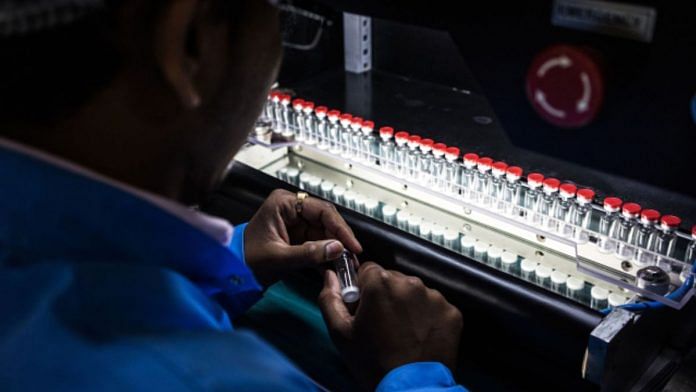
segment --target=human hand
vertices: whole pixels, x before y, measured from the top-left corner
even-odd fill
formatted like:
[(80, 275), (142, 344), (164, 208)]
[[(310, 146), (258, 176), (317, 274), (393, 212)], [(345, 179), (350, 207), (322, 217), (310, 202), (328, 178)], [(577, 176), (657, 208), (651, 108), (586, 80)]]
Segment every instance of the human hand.
[(308, 197), (302, 203), (301, 213), (297, 211), (297, 194), (284, 190), (274, 190), (248, 223), (245, 234), (245, 258), (248, 265), (262, 284), (268, 285), (279, 279), (286, 273), (292, 270), (320, 264), (338, 257), (345, 247), (355, 253), (362, 253), (362, 247), (345, 221), (340, 215), (333, 204), (317, 198)]
[(361, 291), (361, 299), (353, 316), (341, 299), (338, 279), (333, 271), (326, 270), (324, 287), (319, 298), (319, 303), (332, 339), (356, 377), (369, 388), (374, 388), (390, 370), (409, 363), (428, 361), (440, 362), (453, 369), (456, 362), (463, 322), (461, 313), (437, 291), (426, 287), (419, 278), (405, 275), (397, 271), (386, 270), (374, 263), (369, 262), (361, 265), (358, 274), (358, 280)]

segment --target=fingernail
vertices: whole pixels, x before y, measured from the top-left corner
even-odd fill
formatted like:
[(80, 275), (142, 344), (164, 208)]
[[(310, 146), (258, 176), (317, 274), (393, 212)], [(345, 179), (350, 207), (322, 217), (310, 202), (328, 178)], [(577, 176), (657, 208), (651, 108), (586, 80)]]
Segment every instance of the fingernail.
[(343, 251), (343, 247), (341, 243), (337, 241), (333, 241), (325, 245), (325, 250), (326, 260), (333, 260), (339, 257)]

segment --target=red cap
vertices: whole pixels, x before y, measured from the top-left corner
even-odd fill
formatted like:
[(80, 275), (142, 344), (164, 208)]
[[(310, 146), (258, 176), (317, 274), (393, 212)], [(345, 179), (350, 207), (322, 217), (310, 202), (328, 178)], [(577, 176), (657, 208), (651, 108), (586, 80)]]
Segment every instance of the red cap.
[(394, 130), (392, 127), (384, 126), (386, 127), (381, 127), (379, 130), (380, 135), (387, 136), (391, 136), (394, 134)]
[(400, 131), (396, 133), (395, 136), (396, 139), (408, 139), (409, 135), (409, 133), (404, 131)]
[(313, 110), (315, 105), (314, 102), (309, 101), (305, 101), (303, 105), (303, 110), (306, 112), (312, 111)]
[(447, 147), (444, 153), (450, 157), (454, 157), (454, 159), (457, 159), (459, 157), (460, 153), (460, 149), (456, 147)]
[(421, 139), (420, 144), (419, 142), (419, 147), (422, 151), (426, 153), (430, 152), (433, 148), (434, 142), (432, 139)]
[(560, 181), (558, 179), (554, 178), (548, 178), (543, 181), (543, 183), (544, 189), (548, 189), (550, 191), (554, 191), (554, 192), (558, 190), (560, 185)]
[(603, 206), (605, 210), (614, 211), (618, 211), (622, 204), (622, 200), (620, 198), (614, 197), (606, 197), (603, 202)]
[(644, 209), (641, 213), (641, 220), (649, 222), (655, 222), (659, 219), (660, 215), (660, 214), (657, 210), (651, 209)]
[(447, 147), (444, 143), (435, 143), (433, 146), (433, 150), (444, 153), (446, 151)]
[(290, 102), (291, 98), (291, 96), (287, 94), (282, 94), (280, 98), (281, 102), (288, 103)]
[(408, 140), (409, 144), (413, 144), (416, 145), (420, 143), (421, 139), (422, 138), (418, 135), (410, 135), (408, 138)]
[(362, 128), (373, 129), (374, 129), (374, 125), (375, 126), (373, 121), (364, 121), (362, 124)]
[(571, 197), (575, 196), (575, 195), (577, 191), (577, 187), (574, 185), (569, 183), (565, 183), (560, 186), (560, 193), (565, 196)]
[(527, 177), (527, 181), (530, 186), (536, 187), (541, 186), (544, 180), (544, 176), (542, 174), (538, 173), (530, 173)]
[(477, 154), (473, 153), (468, 153), (464, 155), (464, 160), (467, 162), (476, 164), (478, 161), (479, 157)]
[(490, 168), (491, 168), (493, 163), (493, 159), (489, 157), (483, 157), (478, 159), (477, 163), (479, 167)]
[(359, 117), (353, 117), (351, 121), (351, 125), (353, 126), (357, 126), (361, 127), (363, 122), (363, 118)]
[(681, 219), (678, 217), (674, 215), (663, 215), (661, 219), (661, 225), (670, 228), (678, 228), (681, 223)]
[(595, 192), (593, 190), (586, 188), (584, 188), (577, 191), (576, 196), (577, 199), (580, 200), (587, 202), (591, 202), (593, 200), (595, 196)]
[(325, 106), (320, 106), (315, 108), (315, 113), (320, 114), (326, 114), (328, 110), (329, 109)]
[(696, 225), (694, 225), (693, 227), (692, 225), (691, 231), (692, 237), (696, 237)]
[(282, 94), (280, 92), (276, 91), (272, 91), (270, 95), (273, 100), (280, 100)]
[(340, 117), (340, 120), (343, 122), (350, 122), (352, 119), (352, 115), (347, 113), (343, 113)]
[(297, 98), (292, 101), (292, 103), (293, 107), (297, 106), (302, 107), (305, 101), (303, 99)]
[(492, 169), (493, 167), (493, 172), (500, 175), (504, 174), (507, 169), (508, 165), (504, 162), (502, 161), (498, 161), (494, 163), (493, 162)]
[(521, 167), (515, 166), (509, 166), (506, 171), (506, 175), (508, 179), (513, 179), (511, 178), (520, 179), (523, 173), (523, 169)]
[(641, 206), (639, 204), (631, 202), (627, 202), (629, 203), (625, 203), (622, 207), (622, 212), (624, 215), (628, 215), (633, 217), (638, 216), (641, 210)]

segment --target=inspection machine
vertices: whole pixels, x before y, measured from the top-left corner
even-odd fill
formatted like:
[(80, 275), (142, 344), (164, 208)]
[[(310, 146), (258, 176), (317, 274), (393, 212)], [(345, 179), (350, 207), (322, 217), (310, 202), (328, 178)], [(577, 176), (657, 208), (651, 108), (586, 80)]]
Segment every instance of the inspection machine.
[[(447, 2), (331, 1), (281, 3), (285, 52), (284, 65), (253, 133), (230, 167), (226, 183), (202, 208), (238, 223), (248, 219), (273, 189), (302, 190), (335, 203), (366, 249), (360, 257), (422, 278), (462, 311), (465, 321), (457, 380), (473, 390), (694, 390), (696, 331), (693, 273), (696, 204), (691, 157), (696, 148), (696, 2), (562, 0), (533, 2), (476, 4)], [(351, 390), (354, 385), (328, 340), (314, 301), (322, 280), (310, 270), (273, 287), (243, 321), (279, 347), (320, 384), (332, 390)]]

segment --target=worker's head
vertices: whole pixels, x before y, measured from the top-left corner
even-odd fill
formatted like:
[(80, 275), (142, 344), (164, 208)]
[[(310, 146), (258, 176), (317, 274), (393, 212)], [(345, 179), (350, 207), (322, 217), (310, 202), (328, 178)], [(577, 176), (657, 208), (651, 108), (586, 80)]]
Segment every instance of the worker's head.
[(12, 0), (0, 5), (0, 134), (54, 153), (125, 182), (188, 202), (196, 202), (220, 177), (227, 163), (242, 144), (259, 112), (278, 68), (280, 51), (277, 17), (274, 7), (265, 0)]

